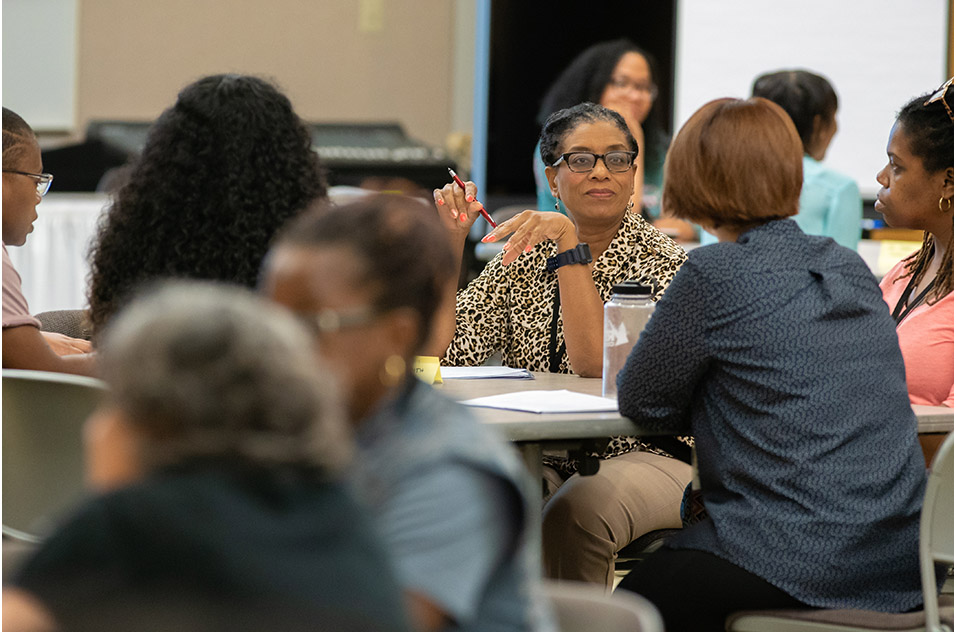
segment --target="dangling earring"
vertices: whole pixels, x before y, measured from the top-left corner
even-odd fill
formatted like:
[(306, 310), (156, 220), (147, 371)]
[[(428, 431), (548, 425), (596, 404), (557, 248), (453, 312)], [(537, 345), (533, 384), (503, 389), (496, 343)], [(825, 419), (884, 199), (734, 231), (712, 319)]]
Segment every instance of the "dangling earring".
[[(938, 203), (938, 207), (941, 213), (947, 213), (952, 211), (953, 205), (953, 201), (951, 198), (947, 198), (941, 197)], [(944, 200), (946, 203), (946, 208), (943, 207)]]
[(383, 386), (390, 387), (397, 385), (402, 379), (406, 370), (406, 362), (402, 356), (395, 354), (387, 358), (379, 374), (379, 379)]
[(561, 212), (560, 211), (560, 202), (556, 200), (555, 204), (554, 205), (555, 211)]
[(633, 211), (634, 205), (634, 204), (633, 200), (630, 200), (627, 205), (625, 210), (629, 213)]

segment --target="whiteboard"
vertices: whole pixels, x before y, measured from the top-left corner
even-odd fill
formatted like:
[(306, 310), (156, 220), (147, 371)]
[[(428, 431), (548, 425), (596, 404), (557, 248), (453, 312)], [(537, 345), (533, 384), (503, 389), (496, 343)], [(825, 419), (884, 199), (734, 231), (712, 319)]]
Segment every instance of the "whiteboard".
[(838, 130), (823, 163), (856, 179), (865, 200), (874, 198), (879, 188), (874, 176), (886, 162), (886, 142), (897, 111), (911, 98), (933, 90), (947, 78), (948, 6), (947, 0), (803, 0), (796, 2), (765, 0), (678, 0), (675, 72), (675, 131), (705, 102), (720, 97), (749, 97), (753, 79), (764, 72), (801, 67), (829, 78), (839, 96)]
[(2, 104), (20, 115), (37, 131), (73, 131), (76, 117), (77, 0), (2, 0)]

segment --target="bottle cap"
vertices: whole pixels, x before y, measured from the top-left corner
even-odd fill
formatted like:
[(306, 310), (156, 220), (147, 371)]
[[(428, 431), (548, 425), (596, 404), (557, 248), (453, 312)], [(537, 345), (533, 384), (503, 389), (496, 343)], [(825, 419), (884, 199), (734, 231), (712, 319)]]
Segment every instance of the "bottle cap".
[(627, 280), (612, 286), (612, 294), (632, 296), (646, 296), (650, 297), (654, 292), (653, 286), (646, 283), (641, 280)]

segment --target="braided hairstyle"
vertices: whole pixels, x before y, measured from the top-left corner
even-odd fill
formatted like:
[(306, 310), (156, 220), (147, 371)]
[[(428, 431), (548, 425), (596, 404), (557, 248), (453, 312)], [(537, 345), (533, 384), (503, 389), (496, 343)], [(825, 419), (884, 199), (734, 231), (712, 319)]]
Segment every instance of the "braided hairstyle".
[(229, 74), (204, 77), (182, 89), (174, 105), (165, 111), (151, 128), (144, 148), (101, 223), (91, 255), (90, 306), (94, 332), (98, 331), (144, 282), (164, 278), (185, 278), (215, 280), (254, 287), (260, 265), (278, 228), (312, 202), (326, 197), (325, 177), (308, 130), (296, 114), (288, 98), (266, 80), (251, 76)]
[(3, 106), (2, 111), (2, 159), (4, 168), (19, 168), (21, 159), (26, 150), (31, 144), (36, 142), (33, 130), (21, 116)]
[[(897, 116), (897, 123), (904, 130), (912, 152), (921, 160), (926, 172), (937, 172), (954, 166), (953, 155), (954, 147), (953, 140), (954, 126), (952, 114), (953, 110), (953, 86), (951, 82), (943, 94), (943, 99), (924, 105), (932, 94), (919, 96), (905, 105)], [(952, 235), (946, 245), (941, 265), (936, 274), (933, 290), (927, 298), (927, 303), (935, 303), (953, 291), (953, 239)], [(915, 284), (920, 282), (933, 255), (934, 241), (930, 232), (924, 232), (922, 245), (917, 252), (904, 259), (904, 272), (899, 279), (916, 273)]]

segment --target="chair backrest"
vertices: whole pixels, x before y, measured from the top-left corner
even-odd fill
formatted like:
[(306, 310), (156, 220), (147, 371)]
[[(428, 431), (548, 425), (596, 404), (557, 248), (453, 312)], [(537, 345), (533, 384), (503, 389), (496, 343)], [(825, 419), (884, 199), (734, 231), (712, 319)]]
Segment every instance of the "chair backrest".
[(64, 335), (79, 339), (90, 340), (92, 336), (92, 327), (87, 310), (57, 310), (44, 312), (34, 315), (41, 323), (40, 329), (43, 331), (60, 333)]
[(50, 532), (60, 514), (85, 496), (84, 483), (82, 428), (84, 421), (97, 405), (105, 389), (104, 383), (92, 378), (47, 372), (4, 369), (2, 373), (2, 518), (4, 535), (30, 541), (37, 541)]
[(560, 632), (591, 632), (597, 630), (604, 632), (664, 632), (663, 621), (655, 606), (645, 598), (637, 594), (626, 591), (607, 593), (602, 586), (580, 582), (547, 580), (544, 583), (544, 590), (552, 605)]
[(937, 452), (930, 467), (921, 515), (920, 530), (920, 558), (926, 629), (932, 631), (941, 630), (940, 624), (935, 567), (935, 562), (943, 562), (951, 565), (954, 561), (954, 475), (953, 434), (950, 433)]

